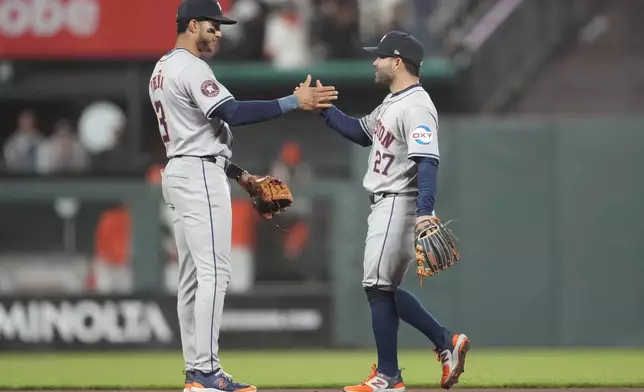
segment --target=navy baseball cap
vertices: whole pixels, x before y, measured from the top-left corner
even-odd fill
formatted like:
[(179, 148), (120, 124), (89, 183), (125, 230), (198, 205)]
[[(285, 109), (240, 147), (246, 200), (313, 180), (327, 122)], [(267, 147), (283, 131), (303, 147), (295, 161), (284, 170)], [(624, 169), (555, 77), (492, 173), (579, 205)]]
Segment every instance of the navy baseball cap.
[(222, 24), (229, 25), (235, 24), (238, 22), (224, 16), (221, 6), (216, 0), (185, 0), (179, 5), (176, 18), (177, 21), (194, 19), (199, 20), (211, 20), (219, 22)]
[(424, 56), (424, 49), (421, 43), (409, 33), (394, 30), (386, 34), (379, 43), (377, 47), (363, 47), (363, 50), (377, 55), (381, 57), (399, 57), (404, 60), (407, 61), (420, 68), (423, 62)]

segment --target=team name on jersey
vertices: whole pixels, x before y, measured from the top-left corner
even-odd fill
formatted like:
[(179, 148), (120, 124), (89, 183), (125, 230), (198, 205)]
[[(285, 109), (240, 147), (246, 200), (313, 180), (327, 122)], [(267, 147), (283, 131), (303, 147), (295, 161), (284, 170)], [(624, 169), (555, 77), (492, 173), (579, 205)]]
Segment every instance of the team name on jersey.
[(378, 120), (375, 125), (374, 135), (380, 142), (383, 147), (388, 148), (392, 143), (395, 138), (391, 132), (387, 130), (380, 120)]
[(163, 90), (163, 83), (164, 79), (161, 73), (159, 73), (153, 77), (152, 78), (150, 82), (150, 89), (153, 91), (159, 89)]

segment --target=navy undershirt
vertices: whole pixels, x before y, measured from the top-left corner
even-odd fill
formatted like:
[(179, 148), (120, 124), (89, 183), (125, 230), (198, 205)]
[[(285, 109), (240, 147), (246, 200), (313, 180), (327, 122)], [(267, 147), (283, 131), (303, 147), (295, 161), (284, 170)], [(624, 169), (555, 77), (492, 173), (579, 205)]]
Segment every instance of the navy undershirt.
[(320, 113), (328, 126), (335, 130), (347, 139), (357, 144), (365, 147), (370, 146), (372, 142), (368, 134), (363, 129), (358, 118), (352, 117), (345, 114), (334, 106), (325, 110)]
[(298, 99), (293, 95), (278, 99), (265, 101), (238, 101), (234, 99), (230, 99), (219, 104), (209, 111), (208, 118), (220, 118), (228, 124), (232, 126), (237, 126), (262, 122), (276, 118), (286, 113), (296, 110), (298, 107)]
[(434, 209), (435, 198), (437, 186), (438, 161), (436, 158), (426, 157), (414, 157), (413, 160), (418, 163), (418, 189), (417, 212), (417, 216), (424, 216), (431, 215)]

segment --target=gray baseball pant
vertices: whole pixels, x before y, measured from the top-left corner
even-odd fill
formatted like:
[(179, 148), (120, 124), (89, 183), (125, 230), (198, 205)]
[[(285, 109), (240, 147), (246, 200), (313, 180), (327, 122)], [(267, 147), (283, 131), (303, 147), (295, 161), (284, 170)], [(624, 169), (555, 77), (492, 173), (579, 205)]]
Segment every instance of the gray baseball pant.
[(230, 184), (225, 174), (223, 160), (218, 159), (216, 163), (205, 161), (197, 157), (172, 158), (166, 166), (162, 178), (163, 197), (174, 213), (173, 225), (179, 260), (179, 276), (177, 309), (181, 333), (181, 340), (186, 370), (196, 369), (207, 373), (220, 369), (218, 342), (225, 296), (231, 273), (231, 240), (232, 216)]

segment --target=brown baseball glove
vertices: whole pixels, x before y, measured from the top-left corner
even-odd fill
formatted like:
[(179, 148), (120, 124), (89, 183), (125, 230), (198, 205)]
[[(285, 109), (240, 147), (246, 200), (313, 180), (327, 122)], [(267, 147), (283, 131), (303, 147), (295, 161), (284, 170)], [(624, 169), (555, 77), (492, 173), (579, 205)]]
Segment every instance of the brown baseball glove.
[(293, 204), (293, 196), (289, 187), (279, 179), (271, 176), (251, 176), (246, 185), (253, 205), (256, 211), (265, 219), (270, 219), (274, 216), (284, 211)]
[(438, 217), (432, 216), (417, 223), (415, 227), (415, 245), (417, 268), (417, 274), (420, 278), (421, 286), (424, 279), (435, 275), (449, 268), (459, 261), (460, 257), (456, 244), (458, 240), (449, 228), (443, 225)]

